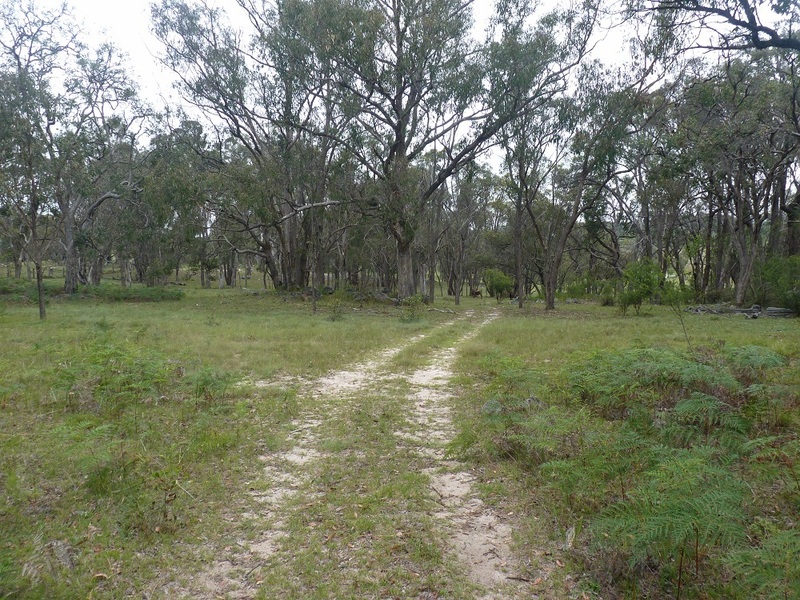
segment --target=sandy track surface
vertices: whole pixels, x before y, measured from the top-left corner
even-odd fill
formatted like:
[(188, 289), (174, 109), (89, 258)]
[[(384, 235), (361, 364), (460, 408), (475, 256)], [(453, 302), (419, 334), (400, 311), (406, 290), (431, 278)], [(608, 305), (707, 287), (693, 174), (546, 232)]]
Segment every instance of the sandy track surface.
[[(474, 597), (483, 600), (531, 597), (531, 592), (512, 553), (512, 526), (479, 499), (474, 485), (475, 479), (462, 463), (445, 459), (445, 447), (455, 434), (450, 409), (452, 366), (460, 344), (474, 336), (497, 315), (492, 314), (480, 320), (468, 313), (463, 318), (475, 324), (453, 344), (437, 350), (421, 368), (401, 375), (390, 368), (392, 359), (404, 350), (424, 340), (427, 334), (414, 337), (402, 345), (385, 350), (372, 360), (330, 373), (314, 381), (284, 380), (257, 382), (258, 386), (295, 384), (301, 396), (313, 399), (314, 413), (303, 414), (292, 422), (288, 449), (259, 456), (262, 466), (260, 476), (250, 483), (246, 500), (232, 503), (228, 517), (232, 527), (231, 536), (235, 538), (236, 526), (244, 522), (248, 531), (257, 531), (258, 535), (233, 541), (212, 557), (206, 570), (189, 578), (185, 585), (171, 589), (173, 595), (197, 598), (253, 598), (260, 588), (259, 571), (268, 561), (279, 559), (281, 541), (286, 535), (287, 505), (297, 501), (298, 491), (303, 490), (302, 502), (313, 507), (314, 494), (306, 491), (316, 463), (332, 457), (322, 449), (323, 419), (354, 405), (362, 395), (385, 389), (402, 389), (409, 409), (404, 426), (394, 431), (399, 445), (418, 456), (430, 481), (429, 492), (436, 509), (430, 512), (447, 542), (445, 552), (460, 564), (464, 573), (478, 591)], [(449, 321), (438, 328), (452, 327), (456, 321)], [(425, 598), (440, 598), (432, 590)]]

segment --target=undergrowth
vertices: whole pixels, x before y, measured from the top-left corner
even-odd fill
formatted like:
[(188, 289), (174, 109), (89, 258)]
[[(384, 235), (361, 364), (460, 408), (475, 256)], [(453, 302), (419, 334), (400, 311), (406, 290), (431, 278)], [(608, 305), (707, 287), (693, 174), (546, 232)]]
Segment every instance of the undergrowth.
[(115, 334), (111, 326), (101, 320), (79, 346), (56, 352), (58, 359), (39, 375), (51, 385), (44, 397), (11, 407), (17, 418), (6, 420), (0, 447), (0, 597), (27, 598), (121, 597), (131, 594), (131, 589), (157, 576), (170, 561), (175, 542), (196, 539), (213, 531), (225, 505), (230, 502), (228, 486), (240, 476), (239, 455), (256, 455), (261, 422), (277, 427), (295, 417), (298, 409), (293, 393), (277, 389), (257, 390), (235, 385), (235, 375), (203, 367), (187, 373), (188, 362)]
[(797, 435), (798, 404), (785, 358), (766, 348), (754, 345), (741, 347), (699, 347), (688, 353), (664, 348), (633, 349), (596, 353), (578, 365), (546, 377), (518, 359), (491, 355), (479, 366), (487, 379), (480, 430), (466, 428), (451, 445), (452, 454), (476, 452), (481, 444), (498, 457), (513, 460), (527, 473), (563, 530), (578, 531), (570, 553), (589, 575), (585, 587), (607, 597), (696, 598), (787, 598), (800, 596), (800, 567), (796, 560), (800, 543), (796, 525), (800, 512), (800, 442)]
[(106, 302), (156, 302), (181, 300), (184, 296), (184, 290), (174, 287), (156, 286), (148, 287), (140, 285), (125, 287), (118, 285), (103, 284), (98, 286), (80, 286), (79, 295), (83, 298), (90, 298)]
[[(105, 283), (97, 286), (80, 286), (79, 291), (72, 299), (77, 300), (89, 299), (104, 302), (156, 302), (181, 300), (185, 295), (183, 289), (176, 287), (167, 287), (163, 286), (147, 287), (138, 284), (128, 287), (123, 287), (118, 284), (109, 284)], [(31, 303), (37, 301), (38, 295), (35, 283), (26, 281), (0, 277), (0, 302), (18, 302)], [(46, 298), (60, 297), (64, 296), (63, 280), (55, 280), (47, 279), (42, 283)]]

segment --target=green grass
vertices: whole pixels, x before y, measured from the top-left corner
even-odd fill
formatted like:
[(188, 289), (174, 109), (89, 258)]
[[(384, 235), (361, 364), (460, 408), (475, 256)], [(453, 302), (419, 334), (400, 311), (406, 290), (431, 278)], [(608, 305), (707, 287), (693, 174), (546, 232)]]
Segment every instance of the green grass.
[[(667, 309), (651, 306), (640, 316), (623, 318), (612, 309), (577, 304), (547, 314), (536, 307), (522, 311), (504, 309), (506, 317), (491, 324), (463, 348), (458, 365), (461, 385), (459, 432), (450, 451), (483, 466), (485, 485), (507, 510), (526, 515), (521, 528), (521, 549), (535, 560), (538, 548), (561, 546), (567, 529), (577, 531), (573, 547), (559, 554), (574, 575), (559, 582), (572, 594), (665, 598), (710, 598), (790, 597), (800, 592), (800, 572), (788, 558), (800, 542), (793, 525), (800, 516), (800, 477), (797, 429), (800, 424), (800, 321), (685, 315), (691, 349), (676, 316)], [(505, 483), (505, 493), (497, 493), (496, 472)]]
[[(190, 578), (263, 533), (265, 524), (251, 493), (271, 489), (259, 457), (276, 457), (294, 446), (298, 418), (317, 417), (319, 459), (292, 469), (303, 476), (282, 510), (278, 553), (240, 568), (261, 598), (423, 597), (430, 592), (453, 598), (472, 598), (476, 593), (447, 549), (421, 456), (409, 450), (394, 432), (413, 429), (407, 386), (389, 381), (384, 389), (325, 404), (291, 384), (263, 388), (258, 381), (283, 376), (312, 378), (334, 369), (375, 358), (383, 349), (409, 344), (388, 363), (392, 372), (408, 371), (426, 364), (437, 349), (450, 347), (498, 305), (466, 298), (462, 308), (439, 298), (435, 307), (453, 308), (454, 313), (349, 302), (339, 297), (322, 297), (314, 315), (310, 303), (275, 293), (181, 287), (182, 297), (162, 303), (95, 293), (72, 299), (49, 297), (48, 319), (40, 323), (35, 306), (13, 283), (0, 282), (0, 332), (0, 598), (109, 598), (192, 589)], [(552, 313), (532, 304), (522, 311), (503, 303), (500, 317), (460, 347), (455, 418), (460, 432), (450, 451), (474, 469), (484, 502), (515, 519), (516, 540), (532, 574), (553, 571), (546, 597), (676, 596), (680, 557), (687, 563), (681, 583), (683, 597), (718, 597), (778, 597), (795, 586), (797, 538), (788, 525), (796, 521), (800, 447), (797, 439), (800, 341), (799, 321), (687, 315), (685, 319), (691, 351), (676, 316), (663, 307), (643, 308), (642, 316), (622, 318), (614, 308), (569, 304)], [(723, 510), (729, 529), (700, 528), (715, 521), (702, 511)], [(667, 513), (646, 509), (666, 491), (672, 500)], [(574, 547), (560, 550), (571, 526), (576, 530)], [(693, 505), (680, 504), (684, 496), (700, 499)]]
[(275, 294), (252, 294), (238, 290), (204, 290), (188, 288), (183, 298), (169, 303), (109, 302), (96, 295), (52, 303), (46, 321), (39, 322), (34, 305), (10, 297), (0, 314), (4, 345), (0, 354), (0, 502), (0, 597), (40, 598), (121, 597), (171, 572), (179, 574), (202, 570), (203, 554), (175, 554), (174, 546), (198, 547), (226, 530), (225, 516), (233, 500), (244, 493), (259, 466), (258, 455), (285, 447), (292, 420), (311, 407), (291, 389), (257, 387), (246, 383), (278, 375), (318, 375), (335, 367), (372, 357), (379, 350), (436, 326), (442, 316), (433, 312), (412, 323), (401, 322), (397, 308), (346, 306), (344, 318), (333, 321), (326, 318), (327, 304), (321, 301), (319, 314), (312, 316), (309, 304), (285, 302)]

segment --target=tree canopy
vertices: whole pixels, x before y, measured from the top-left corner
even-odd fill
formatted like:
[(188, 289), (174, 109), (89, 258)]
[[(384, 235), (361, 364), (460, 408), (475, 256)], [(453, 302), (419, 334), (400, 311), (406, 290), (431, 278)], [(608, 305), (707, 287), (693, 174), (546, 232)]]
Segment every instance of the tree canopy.
[[(66, 294), (100, 281), (107, 266), (118, 269), (121, 283), (155, 285), (196, 272), (202, 285), (245, 285), (256, 276), (269, 288), (288, 290), (325, 287), (434, 298), (434, 287), (455, 297), (479, 293), (499, 273), (511, 277), (516, 303), (538, 296), (552, 309), (560, 296), (588, 295), (612, 301), (624, 291), (625, 266), (645, 260), (659, 270), (662, 280), (690, 288), (699, 300), (766, 301), (786, 295), (771, 284), (776, 263), (800, 253), (800, 226), (797, 13), (795, 3), (662, 1), (632, 4), (619, 23), (610, 23), (606, 6), (593, 1), (556, 6), (548, 13), (526, 0), (498, 0), (489, 19), (476, 27), (473, 3), (450, 0), (232, 0), (224, 5), (185, 0), (161, 0), (152, 6), (152, 29), (161, 42), (161, 61), (175, 73), (181, 106), (145, 106), (118, 50), (110, 43), (89, 44), (65, 7), (54, 10), (2, 2), (0, 89), (1, 97), (0, 251), (18, 278), (29, 263), (40, 278), (44, 263), (64, 266)], [(596, 55), (609, 24), (626, 42), (614, 60)], [(697, 54), (702, 46), (719, 52)]]

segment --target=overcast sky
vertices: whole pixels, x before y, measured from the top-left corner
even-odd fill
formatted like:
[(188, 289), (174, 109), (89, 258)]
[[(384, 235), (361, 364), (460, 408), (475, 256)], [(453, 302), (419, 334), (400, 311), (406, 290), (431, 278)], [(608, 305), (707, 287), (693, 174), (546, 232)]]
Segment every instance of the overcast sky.
[[(161, 51), (160, 43), (150, 32), (150, 5), (153, 0), (67, 0), (77, 20), (82, 23), (86, 33), (84, 39), (91, 45), (97, 45), (106, 40), (111, 41), (130, 58), (128, 62), (144, 98), (157, 105), (161, 103), (160, 97), (171, 103), (178, 103), (179, 99), (171, 87), (172, 75), (160, 65), (156, 57)], [(475, 0), (473, 9), (479, 23), (486, 23), (494, 0)], [(233, 0), (207, 0), (210, 4), (230, 7), (230, 16), (237, 16), (240, 12)], [(58, 6), (62, 0), (34, 0), (37, 5)], [(557, 0), (545, 0), (545, 4), (553, 5)], [(614, 50), (614, 54), (620, 53), (618, 45)]]
[[(175, 96), (171, 89), (171, 77), (155, 57), (160, 51), (159, 41), (150, 33), (150, 8), (151, 0), (67, 0), (67, 3), (78, 22), (82, 24), (84, 32), (82, 39), (91, 46), (96, 46), (105, 41), (112, 41), (128, 58), (127, 64), (133, 72), (144, 97), (155, 103), (160, 96), (167, 98)], [(34, 0), (36, 5), (59, 6), (62, 0)]]
[[(176, 95), (171, 89), (172, 77), (159, 63), (155, 57), (161, 52), (160, 43), (150, 32), (150, 5), (153, 0), (67, 0), (79, 22), (83, 22), (86, 33), (86, 41), (93, 46), (105, 40), (113, 41), (117, 47), (129, 56), (129, 63), (140, 86), (143, 97), (155, 102), (161, 96), (177, 101)], [(475, 12), (487, 15), (493, 4), (493, 0), (476, 0), (473, 8)], [(240, 11), (232, 0), (209, 0), (210, 4), (228, 6), (234, 15)], [(63, 0), (33, 0), (38, 4), (57, 6)]]

